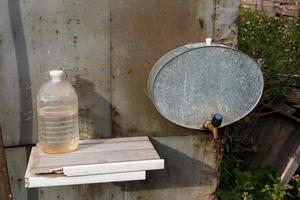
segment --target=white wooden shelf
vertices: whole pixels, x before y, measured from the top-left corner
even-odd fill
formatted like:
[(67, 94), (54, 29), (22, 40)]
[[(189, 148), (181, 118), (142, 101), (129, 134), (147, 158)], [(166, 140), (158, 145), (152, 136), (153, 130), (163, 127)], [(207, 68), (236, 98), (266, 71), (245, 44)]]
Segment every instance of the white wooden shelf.
[(43, 187), (67, 185), (97, 183), (126, 181), (141, 180), (146, 179), (146, 170), (156, 170), (164, 168), (164, 160), (160, 158), (150, 141), (148, 137), (133, 137), (129, 138), (121, 138), (90, 140), (81, 140), (77, 150), (73, 152), (64, 154), (45, 154), (38, 145), (32, 149), (25, 176), (25, 186), (30, 188), (33, 187)]

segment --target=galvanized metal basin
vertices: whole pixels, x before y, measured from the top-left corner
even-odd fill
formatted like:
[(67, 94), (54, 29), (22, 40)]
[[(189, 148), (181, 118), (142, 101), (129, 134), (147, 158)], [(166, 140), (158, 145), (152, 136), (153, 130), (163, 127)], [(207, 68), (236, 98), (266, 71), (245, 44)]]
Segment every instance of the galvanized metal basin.
[(263, 92), (263, 75), (257, 63), (247, 55), (235, 49), (222, 45), (216, 44), (197, 43), (186, 45), (173, 50), (162, 57), (156, 62), (151, 71), (148, 80), (148, 89), (150, 97), (158, 112), (164, 117), (174, 123), (184, 127), (195, 129), (203, 129), (203, 124), (206, 120), (210, 120), (213, 114), (220, 113), (224, 116), (222, 127), (230, 124), (240, 119), (249, 113), (257, 104)]

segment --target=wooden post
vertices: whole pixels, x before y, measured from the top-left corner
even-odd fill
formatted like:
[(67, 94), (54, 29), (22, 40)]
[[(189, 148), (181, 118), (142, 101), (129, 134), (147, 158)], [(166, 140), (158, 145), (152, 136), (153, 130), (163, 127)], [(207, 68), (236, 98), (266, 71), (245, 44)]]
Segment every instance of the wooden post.
[(290, 158), (288, 163), (284, 171), (281, 175), (281, 183), (283, 184), (287, 184), (295, 173), (299, 166), (300, 152), (300, 145), (299, 145), (296, 151), (292, 157)]

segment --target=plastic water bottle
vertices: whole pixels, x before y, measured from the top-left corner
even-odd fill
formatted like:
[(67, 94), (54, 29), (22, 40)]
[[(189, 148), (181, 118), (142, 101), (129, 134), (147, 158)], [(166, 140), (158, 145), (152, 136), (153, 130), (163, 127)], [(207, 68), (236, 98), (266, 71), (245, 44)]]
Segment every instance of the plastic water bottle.
[(78, 120), (78, 101), (77, 96), (74, 89), (70, 83), (62, 79), (63, 71), (59, 70), (51, 70), (50, 75), (51, 79), (40, 87), (37, 97), (38, 123), (39, 138), (39, 142), (42, 148), (45, 153), (64, 153), (74, 151), (78, 146), (79, 137)]

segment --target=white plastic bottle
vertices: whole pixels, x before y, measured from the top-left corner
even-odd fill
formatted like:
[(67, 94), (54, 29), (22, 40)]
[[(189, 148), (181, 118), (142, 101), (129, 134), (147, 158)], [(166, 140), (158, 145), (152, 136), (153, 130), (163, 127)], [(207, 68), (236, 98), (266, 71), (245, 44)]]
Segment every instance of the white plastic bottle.
[(64, 153), (74, 151), (78, 146), (79, 137), (78, 120), (78, 101), (77, 96), (74, 89), (70, 83), (62, 79), (63, 71), (59, 70), (53, 70), (49, 72), (51, 78), (49, 81), (42, 85), (38, 93), (37, 98), (38, 124), (39, 138), (39, 142), (42, 148), (45, 153)]

